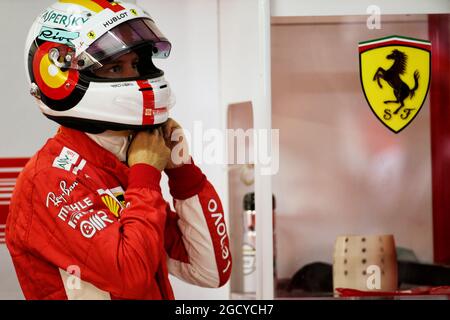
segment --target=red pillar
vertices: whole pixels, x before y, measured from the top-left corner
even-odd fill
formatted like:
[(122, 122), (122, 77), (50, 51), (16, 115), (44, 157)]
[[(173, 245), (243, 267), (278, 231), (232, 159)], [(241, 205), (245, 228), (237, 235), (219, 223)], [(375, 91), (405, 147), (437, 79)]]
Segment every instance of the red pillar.
[(433, 230), (434, 252), (434, 259), (436, 263), (450, 264), (450, 39), (449, 35), (450, 23), (450, 15), (429, 15), (429, 39), (432, 45), (432, 71), (430, 93), (430, 101), (432, 172)]

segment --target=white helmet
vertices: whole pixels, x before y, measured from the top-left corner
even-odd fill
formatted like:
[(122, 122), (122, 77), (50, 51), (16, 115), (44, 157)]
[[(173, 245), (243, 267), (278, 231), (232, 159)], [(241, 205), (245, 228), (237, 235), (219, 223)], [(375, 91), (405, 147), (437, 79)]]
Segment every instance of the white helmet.
[[(98, 133), (108, 130), (137, 130), (163, 123), (168, 119), (170, 109), (174, 104), (174, 98), (168, 83), (164, 78), (164, 72), (153, 64), (152, 58), (166, 58), (170, 55), (171, 44), (156, 26), (150, 15), (141, 8), (133, 4), (103, 0), (59, 0), (38, 17), (31, 28), (26, 42), (25, 61), (28, 71), (31, 88), (31, 94), (37, 98), (40, 109), (45, 116), (65, 126), (92, 133)], [(139, 57), (138, 65), (139, 77), (122, 79), (106, 79), (95, 75), (93, 71), (103, 66), (104, 63), (132, 51), (136, 52)]]

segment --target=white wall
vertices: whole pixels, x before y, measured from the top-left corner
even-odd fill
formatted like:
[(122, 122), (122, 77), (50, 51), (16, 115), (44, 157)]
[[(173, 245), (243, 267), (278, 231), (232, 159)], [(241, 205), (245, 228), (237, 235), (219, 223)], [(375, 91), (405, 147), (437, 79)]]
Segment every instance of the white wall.
[(2, 104), (2, 117), (0, 117), (0, 125), (2, 136), (8, 136), (12, 139), (0, 139), (0, 157), (25, 157), (29, 156), (42, 145), (46, 138), (53, 135), (57, 126), (42, 116), (29, 92), (29, 88), (26, 82), (26, 76), (24, 62), (24, 53), (25, 41), (29, 28), (36, 17), (49, 5), (55, 0), (46, 0), (34, 1), (20, 0), (14, 1), (0, 0), (0, 10), (8, 14), (9, 19), (1, 19), (0, 24), (3, 44), (0, 53), (0, 66), (1, 70), (0, 85)]

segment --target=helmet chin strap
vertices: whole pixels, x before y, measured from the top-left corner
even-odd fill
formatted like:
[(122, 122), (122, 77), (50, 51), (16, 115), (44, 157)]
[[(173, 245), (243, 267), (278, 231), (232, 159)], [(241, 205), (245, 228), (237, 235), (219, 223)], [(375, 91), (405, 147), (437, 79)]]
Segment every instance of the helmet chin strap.
[(86, 133), (86, 135), (98, 144), (115, 155), (121, 162), (125, 162), (127, 158), (127, 153), (129, 145), (131, 141), (130, 137), (134, 131), (127, 130), (121, 131), (116, 131), (108, 130), (104, 132), (97, 134)]

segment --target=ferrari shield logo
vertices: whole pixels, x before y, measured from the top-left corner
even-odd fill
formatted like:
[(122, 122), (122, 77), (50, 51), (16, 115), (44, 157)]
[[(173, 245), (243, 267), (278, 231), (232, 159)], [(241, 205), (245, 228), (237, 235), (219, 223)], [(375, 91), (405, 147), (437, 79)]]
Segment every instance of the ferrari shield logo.
[(384, 38), (359, 43), (360, 71), (361, 84), (368, 104), (378, 119), (394, 133), (398, 133), (412, 122), (424, 104), (429, 89), (431, 70), (431, 43), (428, 41), (395, 36)]

